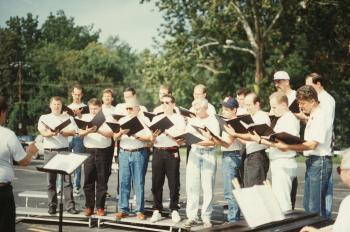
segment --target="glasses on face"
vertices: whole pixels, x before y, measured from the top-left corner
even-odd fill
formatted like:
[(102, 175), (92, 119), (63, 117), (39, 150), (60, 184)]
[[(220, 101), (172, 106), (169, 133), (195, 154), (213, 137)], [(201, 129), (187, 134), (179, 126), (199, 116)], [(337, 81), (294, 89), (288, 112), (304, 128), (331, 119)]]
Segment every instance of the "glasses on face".
[(171, 103), (172, 102), (167, 101), (163, 101), (160, 103), (164, 104), (168, 104), (167, 105)]
[(128, 111), (132, 111), (133, 109), (133, 107), (127, 107), (126, 110)]

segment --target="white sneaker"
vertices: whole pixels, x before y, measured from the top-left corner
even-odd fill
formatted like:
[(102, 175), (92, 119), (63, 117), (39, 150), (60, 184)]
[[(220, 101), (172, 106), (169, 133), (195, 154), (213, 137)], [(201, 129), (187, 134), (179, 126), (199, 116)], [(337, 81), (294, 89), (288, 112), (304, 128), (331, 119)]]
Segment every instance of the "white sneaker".
[(154, 210), (153, 214), (150, 220), (153, 224), (154, 223), (161, 220), (162, 218), (161, 214), (160, 214), (159, 210)]
[(181, 220), (181, 218), (177, 210), (173, 210), (171, 215), (172, 219), (173, 222), (176, 223), (180, 222)]
[(202, 219), (203, 223), (203, 226), (206, 227), (212, 227), (212, 223), (211, 223), (210, 219)]
[(187, 219), (187, 220), (184, 225), (184, 226), (188, 228), (198, 224), (197, 220), (193, 219)]

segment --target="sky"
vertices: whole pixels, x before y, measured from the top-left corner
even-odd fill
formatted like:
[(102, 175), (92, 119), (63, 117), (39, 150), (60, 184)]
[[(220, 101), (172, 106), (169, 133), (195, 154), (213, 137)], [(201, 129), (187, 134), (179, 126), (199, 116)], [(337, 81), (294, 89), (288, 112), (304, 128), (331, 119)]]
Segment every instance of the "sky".
[(63, 9), (67, 17), (73, 17), (76, 24), (81, 26), (93, 24), (95, 30), (100, 29), (100, 42), (104, 42), (110, 35), (114, 36), (118, 35), (121, 40), (125, 41), (135, 50), (140, 51), (146, 48), (152, 49), (152, 37), (157, 37), (157, 29), (163, 21), (161, 14), (155, 6), (153, 2), (149, 3), (140, 4), (138, 0), (0, 0), (0, 26), (4, 27), (7, 20), (12, 16), (25, 17), (27, 13), (31, 13), (35, 16), (38, 15), (40, 25), (44, 22), (50, 13), (56, 14), (57, 10)]

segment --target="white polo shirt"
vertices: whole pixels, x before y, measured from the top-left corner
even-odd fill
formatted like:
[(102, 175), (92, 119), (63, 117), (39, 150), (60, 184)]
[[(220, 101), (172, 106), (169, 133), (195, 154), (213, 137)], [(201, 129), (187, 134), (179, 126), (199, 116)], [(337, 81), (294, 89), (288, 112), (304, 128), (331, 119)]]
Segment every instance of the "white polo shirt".
[[(202, 128), (206, 127), (215, 134), (220, 134), (220, 127), (218, 122), (214, 115), (210, 115), (206, 118), (199, 118), (197, 117), (188, 119), (188, 123), (186, 129), (186, 131), (191, 133), (204, 140), (208, 140), (208, 139), (196, 130), (192, 125), (194, 125)], [(214, 146), (203, 146), (196, 144), (194, 144), (190, 147), (195, 148), (214, 148)]]
[[(85, 147), (88, 148), (106, 148), (110, 146), (112, 141), (112, 139), (104, 136), (99, 133), (90, 133), (85, 136), (84, 137), (83, 142)], [(92, 120), (94, 116), (91, 115), (93, 114), (83, 114), (81, 120), (86, 121), (88, 122)], [(98, 130), (109, 132), (111, 131), (110, 127), (104, 122)]]
[(102, 105), (102, 111), (106, 118), (106, 121), (109, 122), (114, 122), (114, 119), (112, 115), (113, 114), (115, 113), (116, 108), (113, 106), (112, 105), (108, 107), (106, 105)]
[[(259, 110), (253, 115), (252, 116), (253, 122), (256, 124), (266, 124), (270, 126), (271, 124), (270, 119), (267, 112), (266, 112)], [(247, 154), (250, 154), (257, 151), (266, 149), (267, 147), (267, 146), (260, 144), (254, 141), (247, 141), (246, 144), (246, 150)]]
[(349, 218), (350, 212), (350, 195), (347, 195), (342, 201), (339, 208), (339, 212), (337, 217), (334, 223), (332, 230), (332, 232), (348, 232), (350, 228), (350, 222)]
[(328, 156), (332, 155), (331, 151), (332, 131), (333, 126), (326, 122), (330, 119), (328, 119), (320, 105), (312, 111), (307, 122), (304, 134), (304, 140), (309, 141), (314, 141), (319, 142), (315, 150), (308, 150), (303, 152), (305, 156), (313, 155), (320, 156)]
[(327, 118), (327, 122), (333, 126), (335, 114), (335, 101), (334, 99), (327, 91), (323, 90), (319, 93), (318, 94), (318, 99), (320, 103), (321, 108), (323, 109)]
[(7, 128), (0, 126), (0, 138), (1, 136), (0, 143), (0, 183), (3, 183), (12, 182), (14, 175), (13, 164), (13, 160), (18, 161), (19, 161), (25, 158), (27, 154), (26, 153), (23, 148), (14, 132)]
[(85, 107), (87, 105), (83, 103), (82, 102), (78, 104), (77, 104), (73, 102), (71, 104), (66, 107), (68, 107), (73, 110), (76, 110), (82, 107)]
[[(179, 114), (174, 113), (171, 115), (167, 116), (169, 119), (174, 125), (170, 128), (166, 130), (166, 133), (170, 135), (176, 135), (181, 134), (185, 131), (186, 127), (186, 123), (184, 118), (183, 116)], [(171, 138), (164, 133), (161, 133), (156, 139), (154, 145), (154, 147), (171, 147), (178, 146), (178, 145), (175, 140)], [(155, 123), (165, 117), (165, 115), (164, 114), (156, 116), (151, 123)]]
[[(210, 115), (215, 115), (216, 113), (215, 107), (210, 103), (208, 101), (208, 106), (207, 113)], [(193, 112), (195, 112), (193, 107), (192, 106), (189, 110)]]
[[(140, 136), (150, 136), (152, 133), (148, 127), (146, 126), (150, 124), (149, 123), (148, 119), (140, 114), (140, 115), (137, 116), (141, 123), (143, 124), (144, 128), (145, 129), (143, 129), (134, 135), (130, 136), (124, 135), (121, 136), (120, 143), (120, 148), (130, 150), (142, 148), (146, 147), (149, 145), (145, 142), (143, 142), (135, 138), (135, 137)], [(132, 118), (131, 117), (127, 115), (119, 120), (119, 123), (122, 124), (130, 120)]]
[[(118, 103), (115, 107), (115, 111), (112, 113), (122, 115), (127, 115), (128, 113), (126, 109), (126, 103)], [(146, 107), (141, 105), (140, 107), (140, 111), (147, 112), (148, 112), (147, 108)]]
[[(63, 129), (63, 131), (75, 130), (76, 131), (78, 130), (76, 125), (73, 119), (69, 115), (61, 114), (57, 116), (56, 116), (51, 113), (44, 115), (40, 116), (38, 123), (38, 130), (40, 131), (47, 130), (46, 128), (42, 122), (43, 122), (52, 128), (54, 128), (59, 125), (63, 122), (70, 118), (71, 122), (68, 126)], [(68, 138), (61, 135), (61, 134), (57, 134), (59, 135), (48, 137), (43, 137), (43, 145), (44, 149), (53, 149), (68, 148), (69, 146), (68, 142)]]
[(291, 89), (286, 95), (288, 99), (288, 106), (290, 106), (296, 98), (296, 91)]
[[(291, 111), (288, 111), (278, 119), (274, 128), (274, 131), (277, 133), (282, 132), (286, 132), (290, 134), (295, 136), (299, 136), (300, 128), (300, 123), (299, 121)], [(292, 158), (296, 156), (296, 151), (288, 150), (290, 151), (282, 151), (274, 147), (270, 147), (269, 152), (269, 156), (270, 160), (272, 160), (280, 158)]]

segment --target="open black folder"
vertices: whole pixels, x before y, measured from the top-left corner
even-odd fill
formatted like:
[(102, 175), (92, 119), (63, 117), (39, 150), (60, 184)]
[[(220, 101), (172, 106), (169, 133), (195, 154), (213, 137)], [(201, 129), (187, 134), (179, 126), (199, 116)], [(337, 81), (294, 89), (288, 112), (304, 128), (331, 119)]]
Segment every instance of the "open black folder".
[(293, 145), (294, 144), (301, 144), (305, 142), (306, 141), (297, 136), (295, 136), (285, 132), (281, 132), (277, 133), (274, 133), (268, 136), (263, 136), (261, 137), (272, 142), (277, 142), (277, 140), (279, 140), (287, 144)]
[(44, 166), (40, 167), (36, 167), (39, 171), (52, 173), (56, 173), (60, 174), (69, 175), (71, 174), (88, 158), (89, 154), (83, 153), (78, 153), (60, 152), (50, 159)]
[(221, 142), (222, 144), (223, 145), (228, 147), (229, 145), (221, 136), (216, 134), (213, 132), (207, 127), (204, 129), (209, 132), (211, 136), (215, 138), (217, 140)]
[(229, 121), (222, 116), (217, 114), (215, 114), (215, 118), (216, 118), (219, 124), (220, 128), (221, 131), (225, 130), (224, 127), (226, 124), (227, 126), (227, 121)]
[(117, 123), (107, 122), (106, 123), (111, 129), (114, 133), (118, 133), (120, 130), (120, 124)]
[(253, 133), (254, 131), (260, 136), (268, 136), (274, 133), (275, 133), (271, 127), (266, 124), (248, 124), (250, 125), (243, 123), (245, 122), (241, 122), (241, 124), (249, 131), (247, 132)]
[(297, 99), (296, 99), (290, 104), (289, 109), (292, 113), (300, 113), (300, 110), (299, 105), (297, 101)]
[(186, 117), (190, 117), (191, 115), (194, 116), (196, 116), (194, 115), (196, 114), (191, 111), (182, 107), (177, 108), (179, 109), (180, 114)]
[(112, 116), (114, 119), (118, 121), (119, 119), (126, 116), (126, 115), (112, 114)]
[(158, 115), (164, 114), (164, 112), (162, 112), (155, 114), (157, 113), (147, 112), (143, 112), (144, 116), (148, 118), (150, 121), (151, 123), (153, 119), (153, 118)]
[[(66, 112), (67, 112), (67, 114), (73, 117), (76, 116), (73, 110), (67, 106), (65, 105), (63, 105), (61, 111), (61, 113)], [(89, 109), (88, 106), (82, 106), (84, 107), (80, 107), (79, 110), (81, 110), (81, 114), (85, 114), (89, 113)]]
[(158, 130), (163, 131), (170, 128), (174, 125), (172, 121), (166, 116), (164, 117), (158, 121), (154, 123), (150, 126), (149, 125), (150, 130), (154, 131)]
[(54, 128), (51, 127), (42, 121), (41, 122), (45, 127), (46, 128), (53, 132), (59, 132), (71, 123), (71, 121), (72, 120), (68, 119), (67, 120), (63, 122)]
[(253, 124), (254, 122), (251, 116), (252, 115), (241, 115), (243, 116), (238, 116), (237, 118), (226, 121), (226, 123), (232, 126), (236, 133), (240, 133), (242, 134), (247, 133), (249, 132), (247, 128), (240, 122), (242, 122), (248, 125)]
[(185, 140), (186, 144), (190, 145), (195, 144), (204, 140), (200, 138), (191, 133), (187, 132), (189, 133), (186, 133), (179, 135), (173, 138), (177, 139), (181, 139)]
[(134, 117), (128, 121), (120, 125), (121, 128), (125, 130), (125, 129), (129, 129), (129, 132), (126, 134), (129, 136), (133, 135), (140, 131), (144, 128), (142, 124), (139, 120), (137, 116)]
[(85, 130), (87, 127), (90, 128), (94, 126), (98, 127), (96, 128), (98, 129), (106, 120), (105, 116), (102, 111), (103, 110), (100, 110), (91, 121), (87, 122), (88, 121), (85, 121), (75, 118), (74, 119), (79, 129), (81, 129)]
[(278, 117), (274, 115), (269, 115), (269, 116), (271, 123), (271, 128), (274, 128), (277, 122), (280, 117)]

